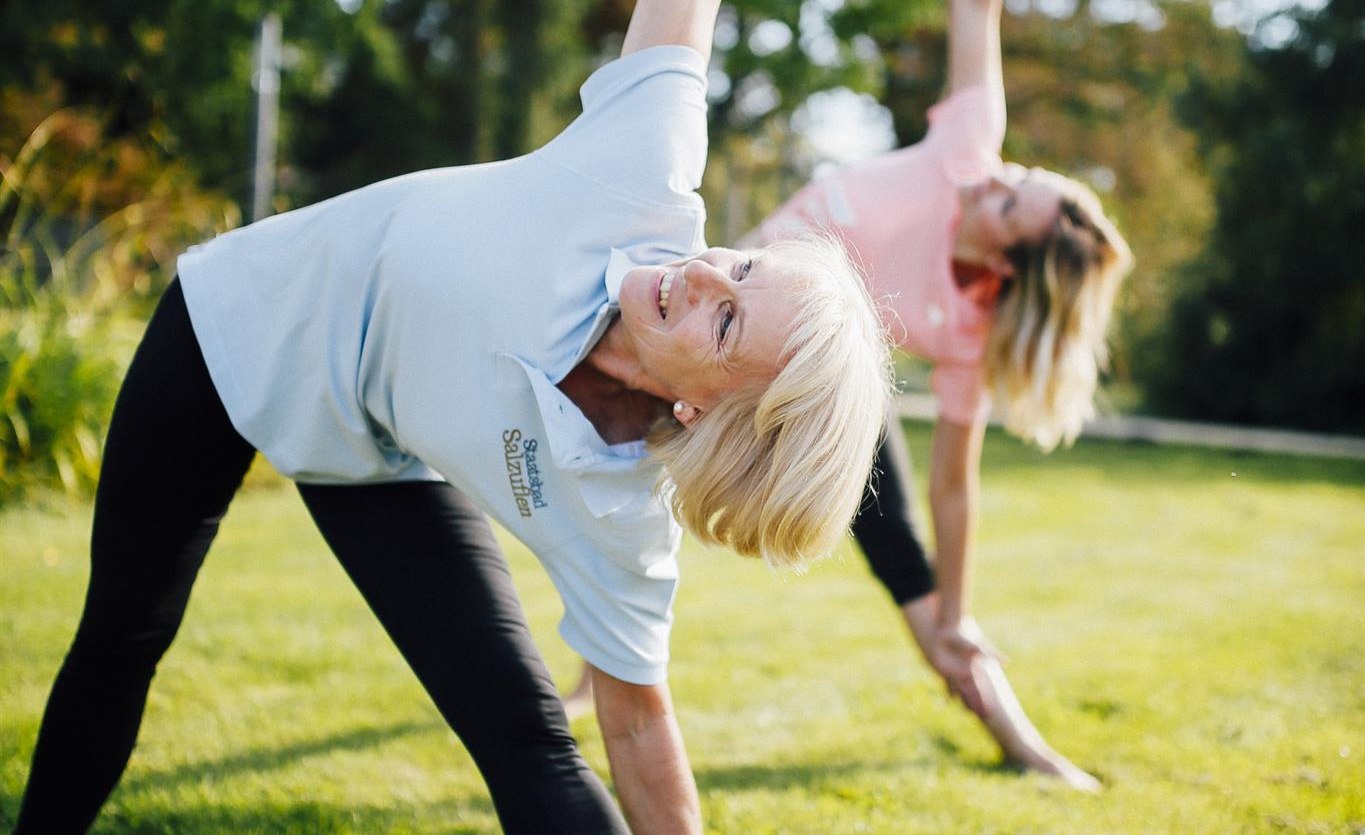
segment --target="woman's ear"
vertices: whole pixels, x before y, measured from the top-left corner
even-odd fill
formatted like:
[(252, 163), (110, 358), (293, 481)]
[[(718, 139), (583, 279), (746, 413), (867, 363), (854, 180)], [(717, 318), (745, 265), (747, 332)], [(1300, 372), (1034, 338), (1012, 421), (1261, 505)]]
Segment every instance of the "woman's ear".
[(686, 427), (690, 427), (702, 414), (701, 410), (694, 405), (688, 404), (683, 401), (676, 401), (673, 406), (673, 414), (676, 419)]

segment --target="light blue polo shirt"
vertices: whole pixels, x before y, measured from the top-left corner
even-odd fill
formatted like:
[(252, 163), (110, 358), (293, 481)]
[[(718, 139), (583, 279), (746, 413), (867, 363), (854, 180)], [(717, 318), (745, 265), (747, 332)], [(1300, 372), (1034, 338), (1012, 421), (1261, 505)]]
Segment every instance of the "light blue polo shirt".
[(703, 249), (704, 206), (697, 194), (706, 159), (705, 58), (684, 46), (660, 46), (627, 56), (598, 69), (581, 88), (583, 114), (549, 144), (525, 156), (501, 162), (420, 172), (381, 182), (223, 235), (182, 255), (178, 266), (190, 314), (215, 386), (235, 427), (283, 473), (301, 482), (334, 484), (445, 479), (466, 493), (538, 555), (561, 595), (565, 611), (559, 630), (568, 644), (596, 667), (630, 683), (651, 684), (665, 680), (680, 531), (654, 488), (661, 471), (640, 442), (609, 446), (556, 384), (587, 354), (615, 316), (622, 275), (635, 265), (667, 262)]

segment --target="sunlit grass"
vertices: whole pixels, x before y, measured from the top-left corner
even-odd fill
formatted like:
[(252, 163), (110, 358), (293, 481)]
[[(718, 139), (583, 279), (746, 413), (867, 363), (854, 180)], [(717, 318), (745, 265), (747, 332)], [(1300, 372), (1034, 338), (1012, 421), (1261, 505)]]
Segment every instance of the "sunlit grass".
[[(685, 549), (671, 680), (712, 833), (1353, 833), (1365, 822), (1365, 464), (1091, 442), (1047, 459), (994, 435), (987, 442), (976, 610), (983, 626), (1010, 659), (1007, 671), (1040, 728), (1058, 747), (1107, 782), (1101, 797), (1079, 797), (1000, 767), (990, 740), (941, 690), (910, 649), (896, 614), (852, 551), (802, 577), (779, 575), (724, 553)], [(263, 487), (240, 496), (202, 575), (181, 635), (160, 669), (134, 762), (97, 825), (100, 832), (496, 832), (496, 821), (474, 768), (322, 544), (291, 488)], [(13, 509), (0, 516), (0, 829), (13, 823), (45, 694), (76, 621), (84, 583), (88, 509), (55, 501), (47, 508)], [(577, 662), (553, 633), (560, 605), (530, 554), (508, 543), (526, 607), (555, 674), (567, 685)], [(601, 742), (590, 719), (574, 726), (593, 765), (606, 772)], [(925, 461), (927, 431), (911, 425), (912, 450)]]

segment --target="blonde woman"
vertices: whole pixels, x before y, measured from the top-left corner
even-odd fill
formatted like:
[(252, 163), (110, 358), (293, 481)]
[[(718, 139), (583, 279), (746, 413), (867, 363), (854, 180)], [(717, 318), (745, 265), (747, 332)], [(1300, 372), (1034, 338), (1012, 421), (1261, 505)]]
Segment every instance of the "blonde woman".
[[(175, 637), (201, 562), (257, 449), (292, 479), (327, 542), (481, 771), (504, 831), (517, 833), (700, 833), (699, 802), (665, 680), (681, 521), (698, 536), (780, 565), (798, 562), (832, 548), (858, 506), (889, 392), (888, 346), (867, 292), (838, 244), (813, 240), (748, 251), (703, 248), (699, 186), (706, 150), (705, 72), (718, 0), (639, 0), (619, 59), (598, 70), (582, 87), (583, 115), (546, 146), (520, 159), (402, 176), (229, 233), (185, 254), (135, 356), (114, 410), (95, 507), (90, 585), (80, 626), (48, 700), (16, 832), (79, 832), (88, 828), (129, 761), (156, 665)], [(561, 634), (592, 666), (602, 730), (621, 811), (580, 755), (485, 516), (491, 515), (535, 551), (564, 601)]]
[[(979, 456), (992, 394), (1009, 430), (1047, 450), (1073, 439), (1092, 412), (1097, 377), (1106, 360), (1104, 337), (1115, 292), (1132, 259), (1125, 243), (1087, 187), (1052, 172), (1002, 164), (999, 154), (1006, 124), (999, 38), (1000, 0), (950, 0), (948, 95), (930, 113), (930, 131), (921, 143), (845, 169), (803, 188), (759, 227), (746, 243), (772, 242), (818, 229), (836, 234), (863, 268), (875, 296), (887, 298), (891, 333), (907, 351), (932, 360), (939, 413), (932, 445), (930, 497), (938, 554), (932, 569), (912, 519), (909, 465), (897, 421), (889, 424), (853, 531), (874, 571), (900, 607), (922, 653), (956, 696), (984, 722), (1009, 760), (1027, 769), (1059, 777), (1079, 790), (1096, 791), (1098, 781), (1051, 748), (1025, 715), (990, 647), (970, 614), (971, 545), (977, 517)], [(592, 695), (586, 676), (566, 699), (570, 715), (586, 712)]]
[(930, 502), (938, 552), (932, 571), (912, 522), (908, 466), (897, 422), (890, 423), (854, 532), (875, 573), (895, 599), (925, 657), (957, 696), (985, 723), (1009, 759), (1026, 768), (1057, 776), (1080, 789), (1095, 790), (1099, 783), (1050, 747), (1022, 711), (992, 651), (970, 614), (971, 555), (978, 508), (978, 468), (991, 396), (1009, 431), (1047, 450), (1072, 440), (1092, 413), (1098, 374), (1106, 362), (1105, 333), (1117, 288), (1131, 261), (1127, 246), (1087, 187), (1050, 171), (1002, 164), (999, 154), (1006, 124), (999, 35), (1001, 0), (950, 0), (948, 94), (929, 113), (930, 130), (922, 142), (841, 171), (807, 186), (765, 221), (750, 239), (771, 242), (815, 227), (834, 231), (865, 270), (875, 297), (886, 297), (895, 317), (888, 323), (903, 349), (934, 361), (932, 385), (940, 403), (930, 462)]

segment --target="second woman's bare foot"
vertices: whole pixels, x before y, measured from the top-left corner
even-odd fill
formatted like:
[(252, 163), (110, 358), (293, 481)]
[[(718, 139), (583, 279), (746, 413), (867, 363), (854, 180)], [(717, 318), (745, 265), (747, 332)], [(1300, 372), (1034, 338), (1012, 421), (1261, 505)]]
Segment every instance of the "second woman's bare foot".
[(1026, 770), (1057, 778), (1073, 789), (1088, 793), (1098, 793), (1103, 787), (1097, 778), (1076, 766), (1063, 756), (1050, 748), (1045, 751), (1032, 751), (1023, 758), (1006, 757), (1013, 763)]
[(1073, 789), (1089, 793), (1099, 792), (1102, 786), (1097, 778), (1076, 766), (1048, 744), (1024, 712), (999, 663), (992, 658), (981, 658), (974, 662), (974, 671), (984, 708), (979, 716), (999, 745), (1008, 761), (1026, 770), (1057, 778)]

